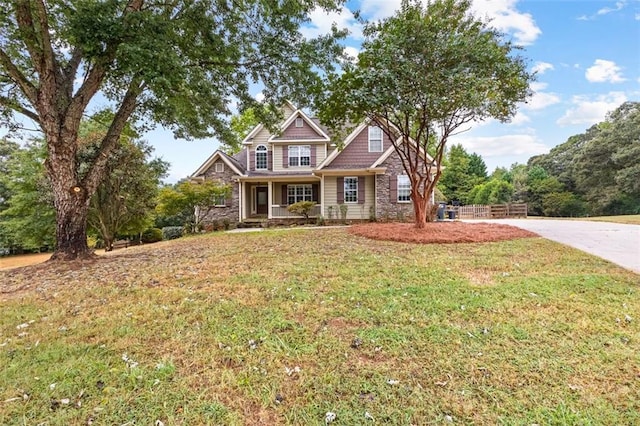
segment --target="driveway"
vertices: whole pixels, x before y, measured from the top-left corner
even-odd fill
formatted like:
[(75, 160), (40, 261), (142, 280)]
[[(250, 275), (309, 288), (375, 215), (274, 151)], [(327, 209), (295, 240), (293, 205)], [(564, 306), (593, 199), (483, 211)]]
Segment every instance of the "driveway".
[(640, 225), (635, 225), (588, 221), (558, 220), (514, 219), (497, 219), (489, 222), (507, 224), (531, 231), (545, 238), (570, 246), (612, 262), (640, 274)]

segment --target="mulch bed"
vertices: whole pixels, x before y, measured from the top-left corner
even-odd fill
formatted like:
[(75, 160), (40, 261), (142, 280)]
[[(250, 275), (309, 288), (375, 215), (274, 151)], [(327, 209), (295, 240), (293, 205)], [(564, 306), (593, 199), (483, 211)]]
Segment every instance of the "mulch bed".
[(375, 223), (354, 225), (349, 228), (350, 233), (371, 239), (426, 244), (472, 243), (500, 241), (522, 238), (539, 237), (535, 233), (511, 226), (502, 224), (480, 223), (450, 222), (434, 222), (427, 224), (424, 229), (417, 229), (413, 223)]

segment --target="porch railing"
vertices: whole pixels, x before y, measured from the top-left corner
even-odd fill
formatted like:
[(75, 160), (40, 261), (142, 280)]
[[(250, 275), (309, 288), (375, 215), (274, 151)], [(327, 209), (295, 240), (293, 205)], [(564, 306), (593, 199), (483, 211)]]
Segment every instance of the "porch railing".
[[(274, 205), (272, 208), (272, 218), (301, 218), (304, 216), (297, 215), (292, 213), (288, 211), (286, 206), (281, 206)], [(310, 212), (309, 217), (316, 217), (321, 214), (321, 210), (320, 205), (315, 205)]]

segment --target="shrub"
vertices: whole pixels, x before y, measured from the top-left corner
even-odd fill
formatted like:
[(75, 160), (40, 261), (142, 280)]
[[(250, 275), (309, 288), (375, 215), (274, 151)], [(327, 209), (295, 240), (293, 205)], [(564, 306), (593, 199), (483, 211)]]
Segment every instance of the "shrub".
[(320, 226), (324, 226), (325, 224), (325, 220), (324, 216), (320, 215), (316, 218), (316, 225)]
[(343, 221), (346, 220), (348, 211), (348, 206), (345, 204), (340, 204), (339, 207), (341, 218)]
[(287, 209), (290, 213), (303, 216), (307, 219), (309, 218), (309, 214), (316, 204), (315, 202), (309, 201), (300, 201), (295, 203), (288, 206)]
[(170, 240), (179, 238), (183, 236), (184, 234), (184, 228), (181, 226), (168, 226), (162, 228), (162, 236), (163, 240)]
[(163, 237), (163, 233), (161, 229), (157, 228), (148, 228), (142, 233), (141, 238), (140, 238), (143, 243), (154, 243), (160, 241), (162, 241)]

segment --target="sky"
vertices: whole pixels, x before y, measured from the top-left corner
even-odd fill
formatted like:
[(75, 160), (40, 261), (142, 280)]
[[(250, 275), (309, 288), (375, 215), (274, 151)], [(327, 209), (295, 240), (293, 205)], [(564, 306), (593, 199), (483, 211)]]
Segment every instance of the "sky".
[[(530, 157), (548, 152), (552, 148), (566, 141), (570, 136), (582, 133), (594, 124), (603, 121), (607, 113), (626, 101), (640, 101), (640, 0), (605, 1), (589, 0), (473, 0), (473, 8), (476, 16), (490, 19), (492, 25), (505, 34), (516, 44), (523, 47), (521, 53), (527, 60), (530, 70), (537, 72), (536, 80), (531, 87), (534, 93), (526, 104), (521, 105), (510, 123), (505, 124), (492, 120), (471, 126), (450, 139), (450, 144), (459, 143), (470, 153), (474, 152), (482, 156), (490, 173), (497, 167), (509, 167), (515, 163), (526, 163)], [(366, 20), (379, 20), (392, 15), (400, 4), (400, 0), (350, 0), (341, 12), (328, 14), (317, 9), (311, 16), (312, 23), (302, 31), (308, 38), (327, 32), (334, 21), (339, 27), (349, 29), (350, 35), (344, 42), (346, 51), (353, 55), (358, 53), (362, 40), (362, 28), (354, 18), (353, 11), (359, 10)], [(219, 146), (215, 139), (196, 141), (175, 141), (170, 133), (157, 130), (145, 136), (156, 147), (156, 154), (172, 164), (168, 181), (173, 182), (192, 174)]]
[[(604, 120), (606, 114), (626, 101), (640, 101), (640, 0), (601, 1), (597, 0), (472, 0), (475, 16), (491, 19), (491, 24), (524, 49), (519, 53), (526, 58), (530, 70), (537, 72), (536, 80), (531, 87), (534, 93), (527, 103), (521, 105), (510, 123), (505, 124), (490, 120), (470, 126), (462, 133), (450, 139), (449, 145), (458, 142), (470, 153), (474, 152), (482, 156), (490, 173), (497, 167), (509, 167), (514, 163), (526, 163), (530, 157), (548, 152), (552, 148), (564, 142), (571, 136), (585, 132), (590, 126)], [(349, 37), (344, 41), (345, 51), (356, 56), (362, 42), (362, 27), (354, 17), (354, 11), (359, 10), (362, 17), (368, 20), (379, 20), (391, 16), (400, 5), (401, 0), (349, 0), (340, 13), (326, 13), (318, 9), (311, 14), (311, 23), (301, 30), (304, 36), (310, 37), (329, 32), (332, 22), (350, 31)], [(190, 141), (176, 140), (171, 132), (159, 128), (143, 136), (155, 149), (155, 155), (172, 164), (166, 181), (172, 183), (191, 175), (220, 146), (215, 139)], [(255, 87), (255, 96), (260, 97), (259, 87)]]

